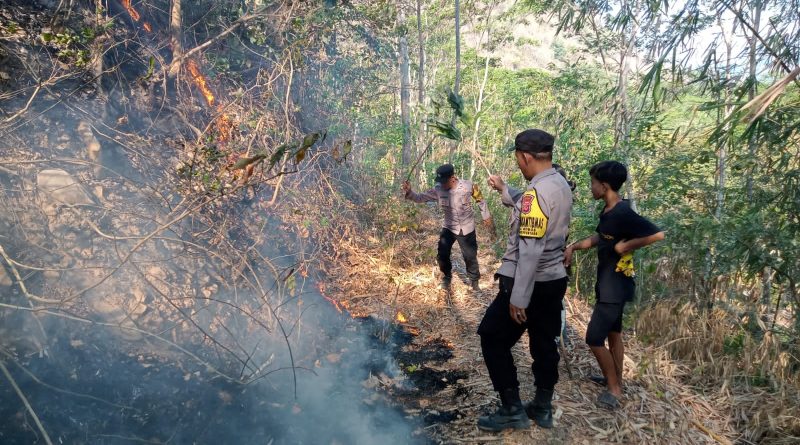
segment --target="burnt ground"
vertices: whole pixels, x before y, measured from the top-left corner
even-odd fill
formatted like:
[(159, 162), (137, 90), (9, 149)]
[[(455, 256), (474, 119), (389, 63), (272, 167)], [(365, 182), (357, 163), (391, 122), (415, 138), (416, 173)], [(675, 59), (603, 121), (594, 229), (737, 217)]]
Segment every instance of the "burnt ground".
[[(554, 400), (556, 424), (552, 430), (537, 428), (493, 434), (477, 430), (477, 418), (494, 410), (499, 402), (484, 368), (477, 331), (479, 321), (498, 290), (491, 277), (499, 265), (493, 252), (498, 248), (479, 227), (479, 258), (482, 276), (480, 292), (474, 293), (468, 288), (458, 247), (454, 246), (452, 257), (457, 278), (450, 295), (436, 289), (438, 278), (435, 255), (439, 223), (436, 214), (423, 212), (419, 224), (424, 228), (397, 236), (345, 238), (338, 248), (338, 266), (329, 266), (326, 271), (332, 282), (327, 288), (330, 297), (347, 305), (354, 312), (385, 320), (403, 317), (407, 322), (394, 324), (414, 333), (410, 343), (392, 349), (393, 359), (403, 372), (402, 384), (388, 379), (380, 384), (392, 402), (400, 405), (408, 417), (420, 420), (425, 438), (433, 443), (450, 444), (472, 443), (551, 444), (640, 443), (652, 444), (715, 443), (726, 438), (694, 419), (699, 417), (718, 426), (725, 419), (680, 382), (668, 377), (675, 365), (660, 358), (651, 350), (639, 344), (629, 331), (626, 338), (625, 393), (622, 409), (612, 413), (594, 405), (601, 389), (586, 378), (599, 372), (594, 358), (582, 339), (592, 310), (587, 303), (569, 295), (565, 300), (568, 322), (567, 336), (560, 366), (560, 377)], [(527, 335), (513, 348), (523, 400), (532, 398), (534, 390), (530, 368), (531, 359), (527, 351)]]

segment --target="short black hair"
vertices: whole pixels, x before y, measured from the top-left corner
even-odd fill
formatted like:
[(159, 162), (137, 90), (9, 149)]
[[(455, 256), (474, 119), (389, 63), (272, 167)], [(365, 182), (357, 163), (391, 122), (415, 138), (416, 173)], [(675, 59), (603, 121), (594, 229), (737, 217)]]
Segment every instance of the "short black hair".
[(627, 180), (628, 174), (627, 169), (624, 164), (617, 161), (602, 161), (592, 166), (589, 171), (590, 176), (601, 182), (607, 183), (615, 192), (619, 190), (624, 182)]

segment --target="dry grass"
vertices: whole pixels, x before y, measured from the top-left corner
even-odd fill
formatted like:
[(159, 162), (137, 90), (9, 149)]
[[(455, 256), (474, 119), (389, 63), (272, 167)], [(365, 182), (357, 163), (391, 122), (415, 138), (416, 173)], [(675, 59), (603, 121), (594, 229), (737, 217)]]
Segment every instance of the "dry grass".
[[(556, 428), (548, 431), (533, 426), (530, 430), (490, 434), (477, 430), (476, 418), (494, 408), (497, 400), (482, 360), (477, 325), (497, 290), (491, 277), (500, 264), (495, 260), (487, 234), (479, 227), (479, 259), (482, 273), (480, 294), (472, 294), (464, 280), (455, 279), (451, 297), (436, 289), (439, 277), (434, 254), (440, 225), (434, 211), (423, 208), (413, 221), (404, 220), (403, 201), (392, 198), (390, 202), (397, 214), (388, 214), (384, 209), (366, 216), (363, 209), (347, 207), (330, 225), (326, 239), (330, 240), (318, 262), (326, 278), (325, 294), (349, 307), (351, 313), (395, 320), (399, 313), (420, 333), (413, 343), (422, 344), (440, 337), (453, 346), (453, 358), (442, 364), (418, 364), (441, 370), (465, 371), (469, 376), (439, 392), (406, 401), (405, 409), (411, 416), (434, 412), (457, 412), (460, 416), (451, 422), (429, 425), (424, 431), (438, 443), (504, 443), (591, 444), (600, 443), (663, 444), (798, 443), (798, 413), (797, 378), (791, 368), (796, 361), (780, 348), (777, 339), (767, 334), (762, 342), (743, 336), (739, 354), (726, 354), (726, 343), (741, 331), (741, 322), (719, 310), (707, 316), (692, 305), (664, 302), (646, 308), (639, 313), (635, 337), (626, 332), (626, 347), (623, 408), (613, 413), (594, 406), (601, 389), (585, 378), (598, 372), (596, 362), (583, 340), (592, 309), (582, 299), (567, 297), (566, 304), (570, 329), (566, 356), (561, 358), (561, 379), (556, 388)], [(533, 387), (526, 335), (514, 349), (523, 398), (532, 398)], [(771, 387), (755, 387), (747, 376), (769, 376), (768, 380), (782, 384)], [(464, 268), (456, 243), (452, 256), (457, 277), (464, 277)], [(569, 378), (565, 362), (569, 363), (574, 377)]]

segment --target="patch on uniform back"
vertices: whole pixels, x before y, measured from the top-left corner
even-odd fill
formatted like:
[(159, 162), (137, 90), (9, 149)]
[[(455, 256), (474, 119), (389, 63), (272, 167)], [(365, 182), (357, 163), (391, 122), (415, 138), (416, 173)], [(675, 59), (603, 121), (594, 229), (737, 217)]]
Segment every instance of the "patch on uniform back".
[(535, 190), (528, 190), (523, 195), (521, 201), (521, 208), (520, 219), (519, 236), (523, 238), (542, 238), (546, 234), (548, 219), (540, 207)]

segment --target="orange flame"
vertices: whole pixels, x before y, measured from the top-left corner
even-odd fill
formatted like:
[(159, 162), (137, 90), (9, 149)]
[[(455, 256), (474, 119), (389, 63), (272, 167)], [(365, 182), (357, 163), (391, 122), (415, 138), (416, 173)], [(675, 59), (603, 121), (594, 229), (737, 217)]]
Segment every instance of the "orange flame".
[[(231, 138), (231, 135), (233, 127), (231, 119), (226, 115), (223, 112), (217, 119), (215, 123), (218, 131), (218, 139), (221, 141), (225, 141)], [(223, 110), (221, 105), (217, 108), (221, 111)]]
[(317, 286), (321, 296), (326, 300), (339, 312), (349, 316), (352, 318), (355, 318), (359, 315), (353, 313), (350, 308), (347, 302), (342, 301), (338, 301), (330, 297), (325, 294), (325, 287), (324, 283), (318, 283)]
[(400, 323), (406, 323), (407, 321), (407, 319), (402, 312), (398, 312), (396, 318), (396, 320)]
[(144, 22), (143, 24), (143, 28), (148, 32), (152, 32), (152, 28), (150, 24), (148, 22)]
[(187, 63), (187, 67), (193, 79), (198, 87), (201, 91), (205, 98), (209, 106), (213, 106), (215, 98), (209, 87), (205, 78), (200, 72), (199, 68), (194, 60), (189, 59)]
[(129, 14), (134, 21), (137, 22), (139, 21), (141, 17), (137, 10), (132, 6), (131, 1), (132, 0), (122, 0), (122, 4)]

